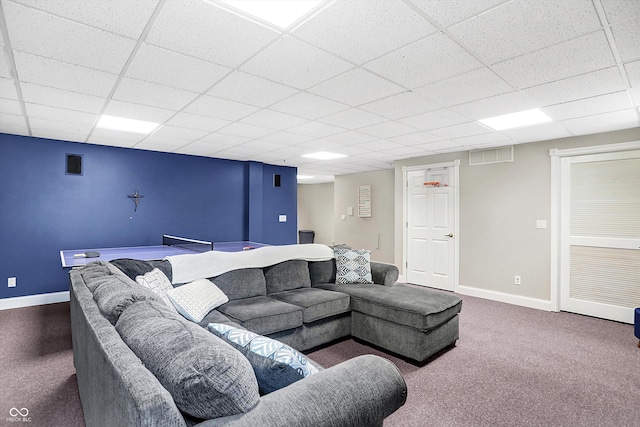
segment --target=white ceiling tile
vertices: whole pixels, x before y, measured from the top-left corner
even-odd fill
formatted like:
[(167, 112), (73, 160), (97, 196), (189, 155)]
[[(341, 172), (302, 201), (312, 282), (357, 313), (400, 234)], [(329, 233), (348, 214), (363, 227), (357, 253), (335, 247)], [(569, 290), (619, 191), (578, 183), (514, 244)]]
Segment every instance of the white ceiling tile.
[(448, 27), (494, 7), (506, 1), (504, 0), (475, 0), (471, 1), (467, 0), (412, 0), (410, 1), (423, 11), (431, 18), (444, 27)]
[(435, 111), (406, 118), (399, 120), (401, 122), (417, 129), (426, 131), (432, 129), (468, 122), (470, 119), (456, 112), (448, 109), (441, 109)]
[(134, 40), (105, 31), (79, 24), (38, 10), (7, 2), (4, 8), (11, 45), (13, 49), (65, 62), (99, 70), (115, 73), (120, 72), (136, 44)]
[(176, 113), (170, 110), (159, 108), (133, 103), (115, 100), (111, 100), (105, 109), (104, 114), (119, 117), (148, 121), (158, 123), (163, 123)]
[(633, 0), (600, 0), (603, 6), (607, 19), (610, 24), (614, 24), (636, 18), (640, 15), (640, 2)]
[(578, 0), (562, 1), (514, 0), (451, 28), (449, 32), (487, 63), (494, 63), (559, 43), (596, 30), (601, 27), (596, 11), (591, 2)]
[(512, 87), (488, 68), (484, 67), (443, 80), (423, 86), (414, 90), (418, 94), (426, 98), (434, 101), (444, 106), (451, 106), (512, 91)]
[(0, 98), (10, 99), (17, 100), (18, 96), (15, 85), (14, 80), (10, 78), (0, 78)]
[(230, 100), (258, 106), (262, 107), (266, 107), (290, 96), (298, 92), (296, 89), (276, 83), (245, 73), (237, 71), (229, 75), (220, 82), (215, 85), (207, 94)]
[(351, 64), (308, 44), (290, 37), (284, 37), (265, 49), (242, 66), (240, 70), (271, 80), (289, 85), (301, 89), (311, 87), (352, 68)]
[(535, 103), (523, 95), (519, 92), (515, 91), (451, 107), (451, 109), (467, 117), (477, 120), (504, 114), (517, 112), (537, 107)]
[(163, 125), (153, 133), (153, 137), (162, 137), (178, 139), (193, 141), (193, 140), (197, 140), (211, 132), (202, 130), (185, 128), (174, 126), (167, 125)]
[(441, 128), (431, 130), (430, 132), (437, 136), (444, 138), (452, 139), (464, 137), (489, 133), (490, 131), (486, 128), (474, 122), (465, 123)]
[(484, 134), (478, 135), (474, 135), (466, 137), (452, 139), (453, 142), (458, 143), (465, 146), (486, 146), (490, 144), (508, 145), (510, 142), (510, 138), (503, 134), (496, 132)]
[[(405, 147), (405, 145), (391, 141), (382, 139), (378, 139), (376, 140), (367, 142), (355, 145), (356, 149), (357, 148), (363, 149), (369, 152), (376, 151), (399, 149)], [(389, 157), (389, 153), (386, 153), (385, 157)]]
[(305, 92), (298, 92), (298, 93), (269, 107), (270, 109), (290, 114), (292, 114), (312, 120), (349, 108), (349, 106), (338, 102)]
[(407, 134), (414, 133), (416, 129), (405, 124), (395, 121), (389, 121), (382, 123), (378, 124), (359, 129), (359, 132), (365, 133), (374, 136), (382, 138), (389, 138)]
[(336, 152), (337, 153), (342, 154), (342, 148), (346, 148), (340, 144), (336, 142), (329, 141), (325, 139), (316, 139), (301, 143), (296, 145), (296, 148), (302, 149), (307, 153), (311, 152), (324, 151)]
[(33, 137), (52, 139), (75, 142), (84, 142), (87, 134), (76, 128), (63, 128), (56, 126), (49, 127), (50, 121), (37, 119), (31, 123), (31, 133)]
[[(35, 136), (35, 130), (39, 130), (39, 135), (44, 135), (45, 130), (46, 132), (47, 138), (56, 138), (55, 134), (57, 130), (59, 132), (69, 133), (75, 135), (74, 140), (76, 142), (78, 138), (83, 139), (87, 137), (91, 129), (92, 125), (84, 121), (82, 122), (62, 121), (51, 119), (39, 118), (30, 116), (29, 121), (31, 128)], [(63, 139), (62, 135), (59, 139)]]
[(192, 155), (201, 156), (209, 156), (215, 152), (220, 150), (210, 143), (201, 141), (195, 141), (173, 151), (176, 153)]
[(172, 138), (168, 137), (163, 137), (151, 135), (146, 138), (134, 146), (137, 149), (151, 150), (155, 151), (172, 152), (190, 143), (190, 140)]
[(390, 82), (362, 69), (355, 69), (334, 78), (310, 89), (308, 91), (355, 107), (367, 103), (405, 91), (402, 87)]
[(204, 131), (213, 132), (231, 123), (230, 121), (183, 112), (176, 115), (166, 122), (169, 125), (185, 128), (204, 130)]
[(425, 36), (437, 30), (431, 24), (400, 0), (351, 0), (349, 1), (337, 1), (318, 15), (294, 31), (293, 35), (311, 43), (350, 61), (361, 64)]
[(357, 131), (345, 131), (337, 134), (326, 136), (325, 139), (330, 141), (342, 143), (340, 144), (344, 145), (348, 145), (361, 143), (371, 141), (377, 138)]
[(340, 133), (345, 131), (346, 129), (323, 123), (317, 122), (308, 122), (290, 129), (287, 131), (294, 133), (307, 136), (314, 138), (321, 138)]
[(220, 133), (252, 139), (259, 138), (271, 134), (275, 132), (275, 130), (259, 126), (252, 125), (247, 123), (236, 122), (229, 125), (221, 129), (220, 128)]
[(362, 127), (387, 121), (387, 119), (357, 108), (352, 108), (323, 117), (319, 121), (342, 127), (348, 129), (356, 129)]
[(407, 91), (363, 105), (360, 108), (377, 114), (392, 120), (396, 120), (404, 117), (411, 116), (435, 110), (441, 108), (441, 106), (413, 92)]
[(282, 131), (261, 137), (261, 140), (275, 142), (288, 146), (298, 144), (308, 141), (313, 138), (306, 136), (292, 133), (290, 132)]
[(194, 101), (185, 108), (184, 111), (210, 117), (233, 121), (240, 119), (260, 109), (257, 107), (211, 96), (203, 95)]
[(284, 130), (307, 122), (308, 120), (302, 118), (287, 114), (267, 109), (262, 109), (242, 119), (241, 122), (277, 130)]
[(250, 141), (242, 145), (243, 148), (248, 148), (255, 152), (261, 152), (272, 151), (285, 148), (289, 145), (261, 139)]
[(220, 133), (213, 133), (202, 138), (201, 141), (210, 143), (218, 146), (227, 148), (231, 146), (234, 146), (242, 144), (252, 139), (253, 138), (239, 137), (241, 136), (228, 135)]
[(441, 33), (436, 33), (414, 43), (371, 62), (365, 65), (366, 68), (407, 88), (411, 89), (481, 67), (481, 63), (447, 36)]
[(459, 143), (449, 140), (443, 140), (439, 141), (422, 145), (420, 147), (426, 151), (441, 152), (447, 152), (450, 150), (455, 150), (462, 149), (465, 147)]
[(91, 128), (98, 118), (97, 114), (76, 111), (37, 104), (25, 103), (25, 107), (30, 120), (36, 118), (65, 123), (73, 123), (84, 129), (90, 130)]
[(558, 123), (553, 122), (538, 125), (504, 131), (500, 132), (509, 137), (516, 143), (522, 143), (540, 141), (568, 137), (572, 135), (566, 130), (564, 126)]
[(144, 43), (140, 48), (127, 70), (126, 76), (128, 77), (182, 89), (199, 92), (205, 91), (232, 70), (230, 68), (222, 66), (196, 58), (174, 52)]
[(18, 100), (2, 98), (0, 98), (0, 113), (6, 114), (17, 115), (22, 115), (22, 111), (20, 103)]
[(127, 147), (132, 147), (137, 143), (146, 137), (146, 135), (97, 128), (93, 130), (87, 142), (94, 144)]
[(613, 66), (615, 62), (604, 32), (599, 31), (508, 60), (494, 65), (493, 67), (495, 71), (513, 85), (519, 88), (525, 88), (574, 76)]
[(0, 77), (8, 79), (12, 78), (8, 63), (5, 54), (3, 53), (0, 57)]
[(89, 1), (49, 0), (44, 1), (38, 0), (11, 0), (17, 3), (43, 10), (79, 22), (136, 39), (139, 37), (158, 4), (159, 0), (137, 0), (133, 2), (129, 0)]
[(640, 104), (640, 61), (636, 61), (631, 63), (625, 64), (625, 70), (629, 79), (631, 86), (631, 92), (634, 98), (636, 105)]
[(23, 115), (6, 114), (0, 112), (0, 132), (13, 134), (24, 135), (28, 135), (28, 131), (24, 117)]
[(75, 65), (65, 63), (25, 53), (14, 51), (14, 55), (17, 71), (21, 81), (24, 82), (59, 88), (76, 92), (105, 97), (107, 97), (117, 80), (117, 75)]
[(404, 159), (412, 157), (418, 157), (423, 155), (424, 151), (423, 149), (413, 146), (402, 146), (404, 147), (395, 148), (388, 150), (382, 150), (381, 152), (388, 154), (389, 158), (395, 160)]
[(563, 121), (559, 123), (574, 135), (580, 135), (604, 132), (607, 131), (638, 127), (639, 125), (634, 109), (630, 109), (620, 111), (612, 112)]
[(626, 89), (618, 67), (611, 67), (600, 70), (524, 89), (521, 91), (527, 96), (541, 105), (550, 105), (620, 91)]
[(212, 5), (201, 0), (168, 0), (146, 39), (147, 42), (179, 52), (207, 60), (218, 64), (234, 68), (278, 37), (277, 33)]
[(22, 83), (21, 88), (24, 100), (28, 102), (79, 111), (94, 113), (100, 112), (105, 103), (105, 98), (79, 93), (61, 89), (26, 83)]
[(633, 107), (626, 91), (623, 91), (615, 93), (558, 104), (546, 107), (545, 110), (552, 119), (556, 120), (564, 120), (626, 109)]
[(640, 58), (640, 18), (636, 18), (615, 25), (612, 27), (612, 31), (618, 50), (623, 61), (634, 60)]
[(440, 140), (442, 140), (442, 138), (427, 132), (416, 132), (408, 134), (389, 138), (389, 139), (395, 142), (410, 146), (415, 145), (423, 144)]
[(129, 78), (123, 78), (120, 82), (113, 96), (113, 99), (169, 109), (178, 110), (183, 108), (198, 96), (196, 93), (183, 90), (171, 87)]

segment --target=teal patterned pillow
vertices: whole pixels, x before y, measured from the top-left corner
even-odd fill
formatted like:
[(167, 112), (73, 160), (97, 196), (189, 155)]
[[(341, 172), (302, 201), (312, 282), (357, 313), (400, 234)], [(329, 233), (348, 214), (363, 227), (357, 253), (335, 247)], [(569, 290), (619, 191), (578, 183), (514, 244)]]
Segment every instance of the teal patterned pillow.
[(334, 253), (336, 261), (336, 283), (341, 284), (358, 283), (373, 284), (371, 272), (370, 259), (370, 250), (335, 249)]
[(319, 371), (305, 356), (292, 348), (276, 340), (262, 336), (247, 330), (236, 328), (227, 324), (209, 323), (208, 330), (226, 341), (245, 355), (254, 369), (260, 392), (263, 395), (282, 388)]

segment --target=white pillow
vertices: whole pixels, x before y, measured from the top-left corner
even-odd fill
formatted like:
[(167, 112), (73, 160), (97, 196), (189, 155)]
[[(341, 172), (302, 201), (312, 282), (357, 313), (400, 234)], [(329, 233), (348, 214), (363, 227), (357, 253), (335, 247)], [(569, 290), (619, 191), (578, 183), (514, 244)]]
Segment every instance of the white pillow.
[(197, 279), (197, 280), (170, 290), (166, 293), (179, 313), (189, 320), (198, 323), (212, 310), (229, 301), (228, 297), (212, 282), (207, 279)]
[(136, 277), (136, 282), (141, 285), (152, 290), (156, 294), (162, 298), (163, 302), (167, 304), (173, 311), (176, 311), (171, 301), (167, 295), (167, 291), (168, 291), (174, 288), (165, 274), (156, 267), (152, 271)]

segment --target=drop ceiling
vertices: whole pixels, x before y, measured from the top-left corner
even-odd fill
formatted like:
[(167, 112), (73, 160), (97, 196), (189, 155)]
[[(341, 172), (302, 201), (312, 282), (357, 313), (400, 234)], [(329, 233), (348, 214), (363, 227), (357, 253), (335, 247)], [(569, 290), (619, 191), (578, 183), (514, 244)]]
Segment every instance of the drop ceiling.
[[(279, 32), (200, 0), (0, 0), (0, 25), (3, 54), (0, 59), (0, 132), (61, 140), (293, 166), (302, 174), (316, 176), (315, 182), (330, 180), (336, 175), (393, 168), (395, 160), (440, 153), (486, 148), (638, 127), (640, 122), (640, 0), (336, 0), (303, 24)], [(536, 126), (497, 132), (478, 124), (479, 119), (540, 107), (554, 121)], [(99, 129), (95, 126), (101, 114), (162, 123), (150, 136)], [(337, 152), (349, 157), (327, 161), (300, 157), (315, 151)]]

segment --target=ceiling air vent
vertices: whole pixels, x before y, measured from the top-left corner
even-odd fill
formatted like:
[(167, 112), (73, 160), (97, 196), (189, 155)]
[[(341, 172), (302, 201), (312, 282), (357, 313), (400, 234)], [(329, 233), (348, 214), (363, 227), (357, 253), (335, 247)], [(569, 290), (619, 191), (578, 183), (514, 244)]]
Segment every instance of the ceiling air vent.
[(508, 162), (512, 162), (514, 159), (514, 155), (513, 146), (506, 146), (502, 147), (492, 148), (469, 151), (469, 166)]

